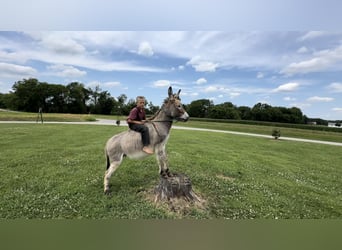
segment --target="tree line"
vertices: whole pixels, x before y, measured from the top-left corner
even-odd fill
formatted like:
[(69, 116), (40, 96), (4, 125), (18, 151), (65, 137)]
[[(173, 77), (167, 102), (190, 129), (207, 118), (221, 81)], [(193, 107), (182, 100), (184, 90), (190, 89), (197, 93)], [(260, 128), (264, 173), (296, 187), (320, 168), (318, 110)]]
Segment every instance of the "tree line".
[[(4, 94), (0, 94), (0, 108), (5, 108), (13, 110), (29, 112), (38, 112), (40, 107), (45, 113), (72, 113), (83, 114), (87, 113), (98, 114), (104, 114), (127, 115), (131, 109), (135, 106), (135, 99), (128, 99), (125, 94), (121, 94), (116, 98), (112, 97), (108, 91), (102, 91), (98, 85), (93, 88), (86, 88), (83, 83), (76, 82), (72, 82), (66, 85), (58, 84), (52, 84), (44, 82), (39, 82), (37, 79), (31, 78), (15, 82), (10, 93)], [(154, 106), (150, 101), (146, 108), (148, 114), (154, 114), (159, 108), (158, 106)]]
[(303, 124), (308, 122), (309, 118), (305, 116), (299, 108), (295, 107), (290, 108), (282, 107), (274, 107), (268, 104), (262, 103), (257, 103), (251, 108), (247, 106), (237, 106), (229, 102), (225, 102), (221, 104), (214, 105), (213, 101), (206, 99), (200, 99), (192, 102), (186, 107), (188, 112), (191, 117), (219, 119), (248, 120), (263, 121), (273, 122), (288, 123), (292, 123)]
[[(76, 113), (81, 114), (88, 113), (97, 114), (128, 115), (130, 111), (135, 105), (135, 99), (128, 99), (125, 94), (120, 94), (115, 98), (107, 91), (102, 91), (98, 85), (93, 88), (86, 88), (83, 83), (76, 82), (72, 82), (66, 85), (41, 82), (34, 78), (30, 78), (15, 82), (10, 93), (0, 94), (0, 108), (5, 108), (13, 110), (29, 112), (38, 112), (40, 107), (45, 113)], [(263, 103), (257, 103), (251, 108), (247, 106), (237, 106), (229, 102), (214, 105), (213, 100), (205, 99), (200, 99), (184, 105), (187, 111), (191, 117), (222, 119), (247, 120), (263, 121), (302, 124), (307, 123), (310, 119), (304, 115), (300, 109), (296, 107), (289, 108), (283, 107), (276, 107)], [(160, 108), (147, 101), (146, 110), (146, 114), (153, 114)], [(327, 121), (320, 119), (316, 119), (316, 124), (327, 125)]]

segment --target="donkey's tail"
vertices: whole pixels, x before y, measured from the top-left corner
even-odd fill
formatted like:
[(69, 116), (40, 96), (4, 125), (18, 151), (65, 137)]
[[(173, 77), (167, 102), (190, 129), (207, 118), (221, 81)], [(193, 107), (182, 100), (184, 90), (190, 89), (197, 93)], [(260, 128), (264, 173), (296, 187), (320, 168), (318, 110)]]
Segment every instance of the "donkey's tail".
[(106, 151), (106, 165), (107, 163), (106, 169), (108, 170), (110, 166), (110, 162), (109, 157)]

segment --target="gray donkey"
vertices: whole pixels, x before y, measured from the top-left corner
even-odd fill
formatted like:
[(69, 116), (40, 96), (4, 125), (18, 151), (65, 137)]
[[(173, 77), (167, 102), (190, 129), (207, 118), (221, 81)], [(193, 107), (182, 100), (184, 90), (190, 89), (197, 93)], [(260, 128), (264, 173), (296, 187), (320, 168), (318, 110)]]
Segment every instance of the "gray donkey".
[[(186, 122), (189, 118), (189, 114), (184, 110), (179, 97), (180, 89), (177, 94), (173, 94), (172, 87), (169, 87), (168, 92), (168, 98), (166, 98), (160, 110), (158, 110), (154, 116), (145, 124), (148, 127), (150, 136), (150, 146), (154, 148), (159, 167), (159, 172), (162, 177), (170, 176), (165, 147), (168, 140), (171, 127), (174, 120), (182, 121)], [(146, 157), (149, 155), (142, 151), (143, 146), (140, 133), (132, 130), (128, 130), (114, 136), (107, 141), (105, 149), (105, 153), (107, 160), (107, 169), (104, 178), (104, 190), (105, 194), (109, 194), (110, 190), (109, 185), (109, 181), (111, 176), (119, 166), (125, 156), (134, 159), (141, 159)]]

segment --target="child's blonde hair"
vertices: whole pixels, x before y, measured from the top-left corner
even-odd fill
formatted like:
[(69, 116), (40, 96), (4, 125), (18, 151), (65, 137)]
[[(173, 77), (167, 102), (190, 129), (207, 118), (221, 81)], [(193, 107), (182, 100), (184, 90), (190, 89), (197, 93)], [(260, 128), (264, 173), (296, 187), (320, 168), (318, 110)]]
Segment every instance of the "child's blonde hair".
[(144, 96), (137, 96), (136, 98), (136, 102), (137, 104), (140, 100), (144, 100), (145, 101), (146, 100)]

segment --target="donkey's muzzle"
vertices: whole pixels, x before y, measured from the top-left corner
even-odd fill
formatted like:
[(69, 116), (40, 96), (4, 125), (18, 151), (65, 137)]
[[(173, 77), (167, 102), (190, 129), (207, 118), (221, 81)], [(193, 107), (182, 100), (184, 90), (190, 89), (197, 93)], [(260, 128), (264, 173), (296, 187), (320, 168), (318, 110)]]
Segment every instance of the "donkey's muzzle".
[(187, 112), (185, 112), (182, 114), (183, 115), (177, 118), (178, 121), (182, 121), (185, 122), (189, 120), (189, 116)]

